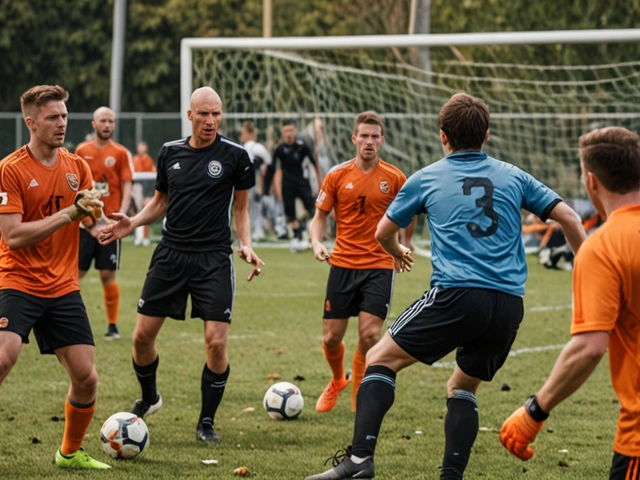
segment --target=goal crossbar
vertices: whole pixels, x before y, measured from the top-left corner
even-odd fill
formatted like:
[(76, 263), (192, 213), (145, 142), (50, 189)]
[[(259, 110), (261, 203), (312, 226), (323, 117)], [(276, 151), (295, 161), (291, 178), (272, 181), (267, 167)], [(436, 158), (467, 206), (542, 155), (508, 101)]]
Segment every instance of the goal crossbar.
[(607, 29), (506, 32), (438, 34), (382, 35), (331, 36), (325, 37), (277, 37), (267, 38), (257, 37), (193, 38), (182, 38), (181, 43), (180, 66), (182, 134), (186, 136), (190, 133), (190, 125), (186, 116), (193, 87), (192, 54), (193, 49), (232, 49), (241, 50), (262, 49), (285, 50), (342, 49), (407, 47), (432, 47), (488, 45), (547, 44), (575, 44), (584, 43), (589, 44), (635, 42), (640, 41), (640, 28), (634, 29)]

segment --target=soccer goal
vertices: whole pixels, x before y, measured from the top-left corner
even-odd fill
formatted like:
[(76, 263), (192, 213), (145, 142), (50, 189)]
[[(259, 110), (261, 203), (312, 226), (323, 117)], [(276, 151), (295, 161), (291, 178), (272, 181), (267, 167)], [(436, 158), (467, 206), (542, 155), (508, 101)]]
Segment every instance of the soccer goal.
[[(355, 114), (371, 109), (382, 115), (386, 125), (386, 142), (380, 156), (409, 173), (442, 157), (437, 118), (440, 107), (453, 93), (464, 91), (482, 98), (488, 105), (492, 114), (491, 139), (485, 146), (487, 153), (522, 167), (568, 198), (585, 196), (580, 187), (577, 140), (582, 133), (601, 126), (618, 125), (640, 131), (640, 62), (605, 65), (566, 66), (541, 66), (460, 62), (445, 62), (433, 65), (430, 72), (416, 68), (402, 60), (409, 48), (470, 45), (640, 42), (640, 29), (433, 35), (409, 35), (278, 38), (186, 38), (181, 41), (181, 109), (186, 112), (192, 89), (206, 85), (216, 88), (223, 100), (226, 119), (222, 130), (229, 136), (235, 136), (242, 120), (254, 120), (270, 140), (283, 118), (296, 119), (301, 130), (320, 117), (333, 163), (354, 157), (351, 136)], [(183, 134), (190, 134), (190, 126), (184, 117)]]

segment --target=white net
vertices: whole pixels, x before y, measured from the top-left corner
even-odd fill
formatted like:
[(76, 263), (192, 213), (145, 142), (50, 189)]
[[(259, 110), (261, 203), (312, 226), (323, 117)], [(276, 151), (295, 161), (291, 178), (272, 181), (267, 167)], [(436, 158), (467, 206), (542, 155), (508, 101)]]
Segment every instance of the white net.
[(484, 148), (491, 155), (522, 167), (567, 198), (585, 196), (580, 186), (577, 147), (577, 137), (591, 129), (608, 125), (621, 125), (636, 131), (640, 130), (640, 62), (605, 65), (555, 67), (451, 62), (433, 65), (433, 71), (425, 72), (400, 61), (404, 52), (349, 50), (328, 51), (218, 50), (203, 49), (193, 51), (193, 87), (210, 85), (220, 93), (232, 129), (238, 128), (236, 120), (253, 119), (265, 132), (276, 131), (281, 119), (294, 118), (303, 127), (317, 117), (322, 118), (332, 160), (335, 164), (353, 157), (354, 150), (350, 140), (355, 114), (371, 108), (381, 114), (386, 124), (386, 141), (381, 156), (409, 173), (442, 157), (437, 117), (442, 104), (454, 93), (463, 91), (482, 98), (488, 105), (492, 114), (491, 139)]

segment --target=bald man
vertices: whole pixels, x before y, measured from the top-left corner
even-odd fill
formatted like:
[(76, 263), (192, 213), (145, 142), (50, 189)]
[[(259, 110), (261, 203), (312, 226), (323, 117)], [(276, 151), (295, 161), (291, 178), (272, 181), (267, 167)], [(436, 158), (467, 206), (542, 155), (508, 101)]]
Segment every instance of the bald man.
[[(106, 192), (103, 198), (105, 216), (112, 218), (115, 213), (123, 213), (127, 211), (131, 200), (132, 182), (132, 164), (130, 152), (123, 146), (115, 142), (111, 138), (115, 130), (116, 120), (114, 112), (109, 108), (103, 106), (94, 111), (92, 123), (94, 138), (78, 145), (75, 153), (83, 158), (90, 166), (95, 187)], [(104, 247), (85, 229), (80, 229), (79, 278), (83, 278), (93, 262), (96, 269), (98, 269), (103, 288), (103, 293), (108, 326), (105, 336), (114, 339), (119, 339), (118, 317), (120, 297), (120, 292), (115, 273), (119, 269), (120, 257), (120, 241)]]
[(232, 205), (235, 234), (239, 241), (238, 253), (241, 259), (257, 267), (264, 264), (252, 250), (248, 202), (248, 193), (255, 183), (254, 169), (246, 149), (217, 133), (223, 117), (222, 100), (211, 87), (203, 87), (193, 92), (187, 116), (192, 126), (192, 134), (186, 138), (166, 143), (158, 155), (156, 189), (154, 196), (141, 212), (129, 219), (124, 213), (116, 215), (118, 222), (105, 229), (100, 240), (106, 244), (128, 235), (138, 226), (146, 225), (166, 216), (162, 238), (153, 255), (139, 302), (136, 326), (133, 337), (133, 364), (143, 395), (130, 410), (140, 417), (156, 412), (162, 405), (162, 398), (156, 388), (156, 375), (159, 359), (155, 341), (166, 317), (184, 321), (188, 295), (192, 302), (191, 318), (201, 318), (204, 323), (206, 360), (201, 377), (202, 406), (196, 429), (196, 440), (214, 443), (221, 440), (213, 428), (215, 415), (222, 398), (230, 370), (227, 355), (227, 340), (234, 302), (235, 276), (231, 245), (230, 210)]

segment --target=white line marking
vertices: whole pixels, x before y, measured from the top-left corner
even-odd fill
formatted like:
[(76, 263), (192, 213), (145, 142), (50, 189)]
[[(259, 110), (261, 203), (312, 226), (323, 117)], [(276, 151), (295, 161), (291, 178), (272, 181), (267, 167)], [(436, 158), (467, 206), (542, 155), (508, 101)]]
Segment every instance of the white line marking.
[[(527, 347), (516, 350), (514, 350), (509, 353), (509, 357), (514, 357), (522, 354), (535, 353), (546, 351), (557, 350), (564, 348), (565, 344), (559, 344), (557, 345), (552, 345), (533, 347)], [(435, 362), (432, 366), (436, 368), (452, 368), (456, 366), (456, 361), (448, 361), (446, 362)]]
[(543, 311), (549, 311), (564, 310), (571, 309), (573, 305), (558, 305), (554, 306), (543, 306), (531, 307), (525, 310), (528, 311), (532, 312)]

